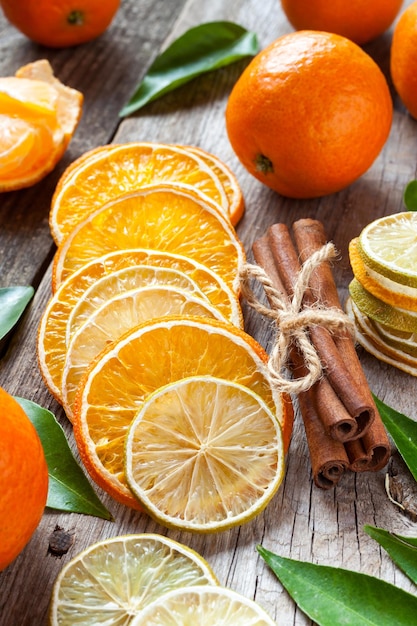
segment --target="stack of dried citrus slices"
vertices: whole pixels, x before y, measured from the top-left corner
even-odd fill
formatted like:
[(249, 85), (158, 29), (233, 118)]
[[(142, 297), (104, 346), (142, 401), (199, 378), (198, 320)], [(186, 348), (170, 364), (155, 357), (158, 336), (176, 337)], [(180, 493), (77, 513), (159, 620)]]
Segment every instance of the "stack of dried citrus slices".
[(379, 359), (396, 367), (412, 375), (417, 376), (417, 213), (409, 211), (380, 218), (367, 225), (358, 237), (351, 241), (349, 251), (354, 278), (349, 287), (350, 295), (347, 307), (356, 325), (358, 342), (368, 351)]
[(92, 478), (118, 501), (137, 509), (144, 509), (163, 525), (199, 532), (215, 532), (249, 520), (262, 510), (277, 490), (284, 474), (284, 458), (292, 428), (292, 408), (287, 398), (274, 392), (270, 385), (264, 349), (244, 331), (239, 298), (239, 275), (245, 260), (245, 252), (234, 228), (244, 211), (243, 197), (233, 172), (216, 157), (194, 147), (149, 143), (132, 143), (98, 147), (80, 158), (65, 171), (55, 191), (50, 214), (51, 232), (58, 246), (54, 261), (52, 284), (54, 293), (41, 320), (38, 338), (38, 355), (41, 372), (50, 391), (64, 407), (73, 427), (80, 454)]

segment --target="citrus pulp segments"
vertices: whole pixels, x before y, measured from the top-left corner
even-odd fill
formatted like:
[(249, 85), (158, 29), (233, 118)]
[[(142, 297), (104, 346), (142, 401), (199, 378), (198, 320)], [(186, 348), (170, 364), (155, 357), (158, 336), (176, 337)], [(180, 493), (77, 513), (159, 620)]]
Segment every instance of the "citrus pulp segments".
[(222, 208), (224, 214), (228, 216), (228, 201), (223, 187), (211, 168), (200, 157), (174, 145), (143, 142), (137, 143), (118, 144), (113, 147), (106, 146), (97, 149), (78, 165), (73, 167), (72, 171), (62, 185), (58, 185), (52, 200), (49, 218), (51, 233), (57, 245), (69, 234), (76, 224), (85, 219), (86, 216), (104, 204), (119, 196), (136, 190), (142, 186), (173, 183), (195, 189)]
[(220, 214), (215, 206), (204, 200), (200, 195), (187, 191), (160, 186), (153, 188), (141, 189), (134, 193), (116, 198), (93, 213), (77, 225), (58, 248), (55, 257), (53, 271), (55, 285), (59, 284), (75, 271), (93, 259), (112, 251), (139, 247), (176, 253), (193, 259), (209, 267), (223, 279), (235, 292), (239, 292), (239, 272), (245, 259), (243, 247), (229, 221)]
[(163, 318), (140, 326), (128, 333), (102, 353), (88, 369), (78, 389), (74, 407), (74, 433), (81, 457), (92, 478), (117, 500), (139, 509), (137, 500), (127, 486), (124, 468), (124, 447), (127, 431), (139, 409), (149, 394), (164, 385), (193, 375), (210, 375), (243, 384), (259, 395), (274, 413), (283, 428), (284, 444), (287, 449), (292, 426), (291, 408), (285, 398), (271, 389), (266, 367), (268, 356), (261, 346), (249, 335), (232, 325), (204, 318)]
[(357, 307), (363, 314), (380, 323), (402, 331), (413, 333), (417, 331), (417, 312), (409, 311), (392, 306), (375, 297), (362, 286), (355, 277), (349, 285), (350, 296)]
[(146, 511), (157, 521), (165, 526), (188, 531), (205, 533), (221, 531), (249, 521), (264, 509), (281, 484), (284, 474), (284, 453), (281, 427), (274, 415), (262, 399), (248, 388), (236, 383), (210, 376), (191, 376), (161, 387), (147, 398), (131, 425), (126, 441), (125, 468), (128, 484)]
[(417, 289), (417, 213), (412, 211), (406, 211), (377, 219), (366, 226), (362, 231), (359, 237), (359, 242), (367, 264), (370, 268), (395, 282)]
[(149, 605), (132, 620), (131, 626), (165, 626), (169, 624), (187, 626), (231, 626), (276, 626), (276, 622), (272, 620), (262, 607), (255, 602), (228, 588), (219, 586), (215, 587), (198, 587), (192, 586), (177, 589), (165, 594)]
[(41, 59), (34, 62), (26, 64), (17, 70), (16, 76), (20, 78), (28, 78), (42, 81), (51, 85), (58, 92), (57, 111), (58, 122), (64, 133), (66, 148), (72, 137), (81, 117), (83, 101), (84, 98), (82, 93), (64, 84), (54, 76), (52, 67), (46, 59)]
[(116, 537), (96, 543), (77, 555), (63, 567), (54, 584), (51, 600), (50, 613), (50, 626), (105, 624), (129, 624), (133, 619), (147, 604), (156, 600), (159, 596), (186, 585), (219, 585), (218, 581), (207, 562), (194, 551), (184, 545), (160, 535), (147, 533)]
[(363, 348), (377, 359), (390, 365), (413, 376), (417, 376), (417, 359), (406, 353), (396, 349), (385, 343), (381, 336), (376, 332), (370, 321), (355, 305), (354, 301), (350, 297), (346, 304), (347, 311), (351, 318), (355, 322), (356, 330), (356, 338), (358, 342)]
[(39, 367), (45, 383), (52, 395), (59, 401), (61, 400), (61, 381), (63, 360), (66, 352), (66, 327), (73, 308), (86, 292), (102, 279), (127, 267), (146, 264), (182, 272), (194, 282), (227, 319), (238, 326), (243, 326), (243, 317), (238, 298), (220, 277), (207, 267), (189, 258), (172, 253), (146, 249), (130, 249), (109, 253), (88, 263), (62, 283), (50, 300), (42, 317), (38, 331), (37, 350)]
[(62, 401), (67, 417), (72, 421), (74, 400), (79, 383), (89, 364), (96, 358), (98, 354), (112, 342), (117, 340), (125, 333), (142, 323), (168, 315), (186, 316), (206, 316), (210, 318), (226, 321), (203, 295), (199, 296), (197, 292), (193, 294), (186, 290), (171, 286), (153, 286), (149, 285), (121, 293), (104, 303), (74, 331), (67, 344), (67, 349), (63, 366), (61, 390), (62, 394)]
[(26, 187), (36, 183), (53, 169), (62, 156), (75, 130), (81, 115), (83, 97), (81, 93), (64, 85), (54, 77), (50, 64), (45, 60), (40, 60), (19, 69), (14, 76), (0, 78), (0, 99), (1, 103), (0, 130), (0, 161), (1, 166), (0, 191), (9, 191)]
[(417, 289), (394, 281), (373, 269), (366, 264), (366, 258), (361, 249), (359, 238), (354, 238), (349, 245), (349, 251), (350, 263), (355, 277), (362, 285), (365, 289), (381, 300), (392, 306), (401, 308), (413, 311), (417, 311)]

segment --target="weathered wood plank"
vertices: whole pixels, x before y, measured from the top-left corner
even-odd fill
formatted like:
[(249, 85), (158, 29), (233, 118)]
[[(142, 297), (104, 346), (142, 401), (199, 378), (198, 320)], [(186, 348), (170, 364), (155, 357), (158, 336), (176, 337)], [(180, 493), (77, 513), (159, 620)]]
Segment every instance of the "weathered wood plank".
[[(235, 170), (246, 199), (247, 211), (237, 230), (251, 259), (251, 244), (274, 222), (291, 223), (302, 216), (321, 219), (341, 255), (334, 271), (341, 297), (345, 299), (351, 274), (347, 251), (348, 242), (363, 226), (376, 217), (402, 210), (402, 195), (405, 184), (416, 175), (416, 124), (406, 113), (397, 98), (394, 123), (390, 138), (373, 167), (358, 181), (344, 191), (325, 198), (301, 202), (284, 199), (252, 179), (239, 164), (227, 139), (223, 117), (229, 91), (245, 65), (245, 61), (198, 79), (120, 123), (117, 113), (169, 32), (168, 41), (183, 33), (188, 27), (208, 20), (229, 19), (257, 32), (262, 47), (291, 29), (276, 0), (188, 1), (177, 21), (173, 21), (183, 2), (170, 3), (170, 15), (166, 15), (166, 3), (125, 1), (123, 11), (105, 37), (79, 49), (54, 52), (30, 44), (0, 20), (0, 72), (45, 55), (52, 61), (61, 79), (86, 93), (86, 108), (83, 120), (67, 156), (56, 172), (31, 190), (0, 197), (0, 265), (3, 284), (41, 282), (34, 300), (0, 365), (0, 384), (10, 391), (51, 409), (60, 418), (76, 457), (77, 453), (68, 421), (43, 384), (36, 364), (35, 339), (38, 323), (50, 293), (50, 260), (53, 247), (47, 227), (48, 203), (60, 171), (69, 161), (98, 143), (145, 140), (198, 145), (218, 155)], [(38, 626), (45, 623), (51, 586), (62, 565), (86, 546), (103, 538), (130, 532), (160, 532), (187, 544), (207, 558), (222, 583), (258, 601), (281, 626), (309, 624), (255, 552), (258, 542), (281, 555), (368, 572), (411, 590), (411, 584), (363, 531), (365, 522), (405, 534), (416, 533), (416, 525), (407, 520), (387, 499), (384, 486), (385, 471), (370, 475), (347, 475), (333, 491), (321, 491), (313, 486), (307, 448), (301, 420), (296, 420), (284, 484), (265, 512), (248, 525), (218, 535), (198, 536), (165, 530), (144, 515), (125, 509), (97, 490), (115, 518), (114, 522), (47, 511), (31, 542), (10, 568), (0, 574), (0, 625)], [(415, 379), (378, 362), (361, 350), (361, 359), (373, 391), (384, 401), (415, 417)], [(75, 542), (69, 553), (60, 560), (47, 554), (48, 538), (56, 524), (75, 532)], [(245, 306), (246, 329), (270, 350), (274, 336), (272, 324)], [(389, 33), (366, 47), (387, 73), (390, 37)]]

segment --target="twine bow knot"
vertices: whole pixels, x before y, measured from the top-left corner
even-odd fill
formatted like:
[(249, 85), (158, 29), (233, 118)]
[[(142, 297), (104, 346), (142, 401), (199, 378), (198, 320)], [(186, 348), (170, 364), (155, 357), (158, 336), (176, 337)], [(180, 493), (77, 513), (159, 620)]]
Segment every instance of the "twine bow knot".
[[(333, 243), (327, 243), (309, 257), (302, 266), (293, 289), (293, 295), (290, 299), (287, 294), (277, 289), (268, 275), (259, 265), (246, 264), (240, 273), (242, 293), (249, 305), (260, 313), (276, 321), (278, 334), (268, 362), (268, 368), (272, 384), (280, 391), (291, 393), (299, 393), (308, 389), (318, 381), (323, 374), (323, 367), (319, 356), (309, 337), (308, 328), (314, 325), (322, 326), (332, 333), (348, 330), (353, 336), (354, 332), (354, 325), (343, 311), (333, 307), (329, 308), (317, 303), (310, 306), (303, 306), (303, 299), (313, 272), (323, 261), (329, 261), (338, 255)], [(307, 371), (306, 375), (292, 380), (286, 378), (280, 373), (290, 364), (291, 352), (294, 348), (298, 350), (302, 357)], [(256, 297), (249, 284), (250, 278), (255, 278), (261, 283), (270, 304), (270, 308), (263, 305)]]

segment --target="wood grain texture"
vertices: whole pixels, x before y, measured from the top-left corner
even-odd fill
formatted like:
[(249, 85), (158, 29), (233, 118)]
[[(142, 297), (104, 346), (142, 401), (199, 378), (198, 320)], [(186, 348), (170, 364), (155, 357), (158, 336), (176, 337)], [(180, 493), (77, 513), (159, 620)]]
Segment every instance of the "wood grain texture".
[[(86, 150), (102, 143), (145, 140), (198, 145), (222, 158), (236, 173), (245, 196), (247, 210), (237, 229), (250, 260), (252, 243), (277, 221), (289, 224), (303, 216), (321, 220), (341, 256), (333, 272), (343, 302), (352, 275), (347, 254), (348, 242), (368, 223), (377, 217), (403, 210), (402, 195), (407, 182), (416, 177), (417, 149), (417, 123), (408, 116), (392, 89), (396, 109), (390, 138), (372, 168), (359, 180), (340, 193), (309, 201), (285, 200), (250, 177), (236, 159), (226, 136), (224, 113), (229, 92), (247, 62), (243, 61), (206, 75), (151, 104), (131, 117), (121, 121), (117, 114), (132, 92), (137, 82), (160, 49), (191, 26), (211, 20), (232, 20), (258, 33), (261, 48), (279, 36), (292, 30), (276, 0), (210, 0), (170, 0), (169, 6), (162, 0), (125, 0), (110, 30), (94, 42), (75, 48), (55, 51), (30, 43), (0, 17), (0, 74), (12, 74), (20, 65), (43, 57), (49, 59), (60, 79), (85, 93), (85, 106), (82, 122), (63, 160), (52, 174), (31, 189), (0, 195), (0, 285), (33, 284), (37, 293), (0, 363), (0, 385), (13, 394), (32, 400), (54, 412), (63, 426), (74, 453), (78, 457), (68, 420), (44, 387), (36, 362), (36, 334), (39, 321), (50, 295), (50, 262), (55, 249), (48, 228), (49, 203), (56, 183), (65, 166)], [(200, 536), (165, 530), (144, 515), (120, 506), (96, 489), (114, 516), (115, 522), (47, 510), (29, 545), (9, 568), (0, 574), (0, 626), (42, 626), (46, 624), (50, 590), (59, 571), (70, 558), (95, 541), (120, 534), (136, 532), (158, 532), (190, 545), (208, 560), (222, 583), (258, 601), (280, 626), (307, 625), (311, 622), (299, 611), (255, 551), (258, 543), (284, 556), (338, 566), (372, 574), (411, 590), (413, 586), (363, 530), (363, 524), (372, 524), (403, 534), (416, 534), (417, 527), (388, 501), (384, 488), (385, 472), (345, 476), (334, 490), (323, 491), (313, 486), (307, 448), (301, 419), (296, 420), (283, 486), (264, 512), (249, 524), (217, 535)], [(410, 416), (416, 417), (415, 379), (375, 360), (363, 351), (358, 352), (372, 390), (384, 401)], [(272, 324), (244, 305), (246, 330), (269, 350), (274, 339)], [(48, 554), (48, 540), (56, 525), (74, 533), (74, 544), (62, 559)], [(365, 47), (388, 75), (391, 32)]]

